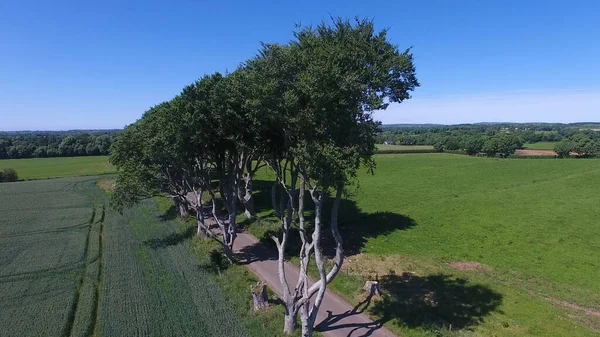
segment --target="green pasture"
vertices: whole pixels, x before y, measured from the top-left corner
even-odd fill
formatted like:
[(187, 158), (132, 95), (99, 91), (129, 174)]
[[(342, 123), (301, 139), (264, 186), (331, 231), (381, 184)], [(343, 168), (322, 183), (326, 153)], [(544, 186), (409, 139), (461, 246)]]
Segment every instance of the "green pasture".
[(398, 151), (407, 150), (433, 150), (433, 146), (427, 145), (392, 145), (376, 144), (377, 149), (380, 150), (400, 150)]
[[(351, 303), (359, 303), (361, 286), (367, 278), (379, 278), (386, 297), (370, 307), (371, 315), (387, 322), (386, 326), (404, 336), (470, 335), (485, 336), (588, 336), (600, 329), (600, 320), (588, 312), (600, 312), (600, 247), (599, 243), (600, 193), (600, 160), (527, 160), (482, 158), (444, 154), (408, 154), (404, 155), (377, 155), (375, 175), (359, 173), (359, 189), (348, 189), (352, 194), (341, 203), (340, 223), (349, 257), (346, 271), (341, 273), (331, 287)], [(260, 238), (269, 230), (277, 230), (277, 225), (268, 206), (271, 175), (265, 171), (258, 178), (263, 180), (255, 184), (265, 189), (256, 193), (262, 219), (248, 226), (249, 230)]]
[(85, 156), (83, 157), (69, 157), (47, 158), (19, 159), (12, 159), (0, 160), (0, 169), (7, 168), (14, 168), (17, 172), (20, 180), (32, 180), (54, 178), (65, 177), (88, 176), (108, 174), (117, 172), (110, 164), (107, 156)]

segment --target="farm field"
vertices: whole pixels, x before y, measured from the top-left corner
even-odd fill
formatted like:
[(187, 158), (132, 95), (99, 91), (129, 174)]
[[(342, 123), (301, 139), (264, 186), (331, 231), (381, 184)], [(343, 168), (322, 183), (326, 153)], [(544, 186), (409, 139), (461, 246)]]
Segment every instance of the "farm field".
[(17, 172), (20, 180), (32, 180), (54, 178), (84, 176), (89, 176), (116, 173), (115, 169), (109, 164), (107, 156), (84, 156), (82, 157), (68, 157), (46, 158), (20, 159), (10, 159), (0, 160), (0, 169), (7, 168), (14, 168)]
[[(600, 160), (537, 160), (495, 159), (443, 154), (409, 154), (405, 155), (376, 155), (376, 175), (359, 174), (360, 188), (340, 207), (340, 219), (347, 253), (353, 255), (347, 259), (345, 269), (330, 287), (351, 303), (357, 303), (362, 299), (360, 290), (366, 278), (378, 277), (386, 296), (370, 307), (370, 315), (386, 322), (386, 326), (403, 336), (471, 335), (482, 336), (593, 336), (600, 328), (600, 252), (597, 239), (600, 235), (599, 217)], [(261, 238), (267, 230), (277, 228), (266, 206), (261, 214), (266, 219), (248, 227), (250, 231)], [(273, 178), (264, 172), (260, 178), (267, 181)], [(270, 187), (269, 183), (260, 181), (259, 186)]]
[(209, 271), (202, 268), (190, 245), (190, 238), (194, 232), (183, 222), (171, 218), (160, 210), (155, 198), (120, 215), (110, 210), (104, 193), (96, 186), (96, 178), (70, 178), (49, 180), (0, 184), (0, 304), (0, 323), (2, 335), (13, 336), (250, 336), (249, 332), (229, 302), (225, 300), (220, 288)]
[(376, 144), (377, 149), (380, 150), (433, 150), (433, 146), (427, 145), (394, 145)]

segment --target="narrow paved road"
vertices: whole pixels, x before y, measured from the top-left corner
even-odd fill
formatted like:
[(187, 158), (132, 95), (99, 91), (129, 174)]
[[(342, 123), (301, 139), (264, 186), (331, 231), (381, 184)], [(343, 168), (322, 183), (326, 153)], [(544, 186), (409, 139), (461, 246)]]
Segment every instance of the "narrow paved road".
[[(362, 312), (370, 303), (359, 303), (355, 308), (329, 291), (327, 291), (325, 297), (318, 314), (316, 329), (328, 337), (358, 337), (362, 336), (385, 337), (396, 337), (391, 332), (381, 326), (381, 323), (373, 321)], [(238, 252), (244, 254), (247, 267), (261, 280), (266, 282), (270, 288), (282, 297), (282, 287), (279, 280), (277, 254), (263, 245), (253, 236), (247, 233), (239, 233), (235, 242), (234, 249)], [(286, 262), (285, 268), (288, 281), (291, 286), (295, 284), (299, 274), (298, 269), (293, 264)]]

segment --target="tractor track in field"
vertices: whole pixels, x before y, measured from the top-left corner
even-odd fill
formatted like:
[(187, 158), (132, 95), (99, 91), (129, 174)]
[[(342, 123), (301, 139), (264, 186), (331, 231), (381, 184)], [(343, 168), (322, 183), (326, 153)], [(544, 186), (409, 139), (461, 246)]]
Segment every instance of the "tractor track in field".
[[(90, 310), (89, 321), (87, 326), (84, 330), (86, 336), (92, 336), (95, 330), (99, 319), (98, 315), (100, 299), (100, 285), (102, 274), (102, 238), (106, 208), (103, 203), (100, 218), (96, 222), (97, 209), (94, 207), (91, 218), (87, 225), (88, 229), (85, 245), (85, 253), (83, 259), (84, 263), (82, 267), (80, 278), (77, 285), (73, 303), (69, 311), (67, 322), (63, 330), (62, 337), (78, 336), (75, 333), (75, 327), (77, 316), (80, 310), (84, 311), (82, 315), (85, 315), (85, 310)], [(91, 282), (93, 287), (93, 300), (91, 304), (91, 308), (82, 308), (81, 298), (86, 282)], [(98, 263), (96, 279), (90, 279), (88, 276), (88, 266), (92, 265)], [(90, 242), (93, 240), (98, 240), (98, 252), (96, 257), (91, 256)], [(94, 232), (94, 226), (98, 225), (99, 229), (97, 238)]]
[(68, 314), (67, 323), (63, 329), (62, 336), (67, 337), (71, 336), (79, 303), (79, 299), (81, 295), (81, 292), (85, 278), (86, 269), (87, 263), (87, 259), (89, 252), (89, 246), (90, 238), (95, 217), (96, 213), (96, 209), (94, 207), (93, 209), (91, 218), (88, 223), (88, 232), (86, 236), (86, 240), (84, 248), (84, 255), (83, 259), (84, 263), (78, 283), (76, 289), (73, 302)]
[(102, 213), (100, 221), (99, 236), (99, 248), (98, 259), (99, 261), (97, 282), (95, 292), (95, 304), (93, 308), (92, 315), (93, 323), (90, 331), (89, 329), (90, 335), (96, 335), (96, 330), (99, 325), (100, 315), (99, 317), (101, 299), (102, 273), (102, 268), (104, 263), (103, 258), (103, 244), (104, 222), (106, 210), (106, 206), (107, 205), (103, 204)]

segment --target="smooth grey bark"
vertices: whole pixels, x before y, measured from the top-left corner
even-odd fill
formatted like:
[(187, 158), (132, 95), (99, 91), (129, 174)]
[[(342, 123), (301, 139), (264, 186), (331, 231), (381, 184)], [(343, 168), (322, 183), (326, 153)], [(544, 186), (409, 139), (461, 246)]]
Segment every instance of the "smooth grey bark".
[(187, 218), (189, 215), (189, 204), (185, 198), (186, 197), (178, 196), (174, 196), (173, 199), (175, 205), (175, 209), (177, 214), (180, 218)]
[[(312, 287), (308, 288), (306, 280), (307, 276), (304, 276), (305, 279), (304, 288), (302, 292), (301, 328), (303, 337), (308, 337), (312, 336), (317, 315), (325, 294), (328, 282), (329, 284), (339, 271), (343, 262), (343, 256), (342, 239), (338, 229), (337, 216), (343, 190), (343, 187), (338, 187), (332, 207), (331, 220), (330, 224), (332, 233), (336, 243), (336, 255), (334, 259), (334, 265), (328, 274), (326, 273), (321, 248), (322, 217), (323, 209), (323, 196), (319, 193), (315, 187), (310, 186), (308, 178), (306, 181), (311, 196), (315, 205), (314, 230), (312, 235), (314, 248), (313, 251), (315, 260), (319, 273), (319, 279)], [(315, 296), (314, 301), (310, 302), (313, 296)]]
[(251, 173), (247, 172), (243, 174), (242, 181), (243, 187), (242, 185), (239, 193), (239, 199), (244, 207), (244, 213), (247, 219), (251, 219), (255, 217), (254, 204), (252, 183), (253, 179)]
[[(332, 204), (330, 225), (332, 234), (336, 243), (336, 251), (333, 267), (327, 273), (321, 247), (321, 237), (323, 230), (323, 198), (327, 190), (320, 186), (312, 186), (308, 175), (291, 161), (289, 169), (287, 161), (283, 167), (277, 163), (270, 164), (277, 176), (277, 180), (285, 191), (287, 203), (286, 212), (281, 213), (280, 220), (282, 233), (280, 238), (272, 236), (277, 246), (278, 252), (278, 272), (283, 291), (283, 300), (285, 308), (284, 332), (290, 335), (297, 327), (297, 316), (300, 315), (301, 328), (303, 337), (308, 337), (312, 336), (316, 319), (326, 291), (327, 286), (339, 272), (344, 259), (342, 245), (343, 241), (338, 229), (338, 212), (344, 185), (338, 187)], [(293, 292), (290, 287), (285, 276), (285, 252), (287, 244), (290, 239), (290, 229), (296, 218), (297, 213), (298, 226), (301, 245), (299, 252), (300, 264), (299, 276)], [(314, 228), (310, 234), (305, 225), (304, 202), (304, 196), (307, 189), (315, 206)], [(308, 281), (308, 267), (312, 256), (314, 256), (319, 274), (319, 280), (309, 288)], [(290, 173), (291, 183), (287, 184), (286, 179), (286, 173)], [(296, 181), (300, 176), (300, 188), (296, 191)], [(294, 205), (298, 206), (296, 214)], [(272, 202), (276, 199), (272, 194)]]
[(277, 188), (279, 183), (277, 182), (278, 181), (274, 182), (271, 188), (271, 198), (272, 206), (274, 210), (274, 213), (277, 218), (281, 218), (281, 213), (279, 205), (277, 203)]
[(289, 238), (290, 230), (293, 221), (294, 213), (293, 205), (295, 189), (298, 173), (292, 171), (290, 188), (287, 187), (285, 175), (278, 175), (278, 180), (286, 190), (287, 202), (286, 213), (282, 212), (280, 218), (280, 222), (282, 233), (281, 239), (275, 236), (271, 237), (276, 244), (278, 251), (278, 272), (283, 291), (283, 300), (285, 308), (284, 329), (284, 333), (291, 334), (297, 329), (297, 321), (298, 307), (296, 306), (297, 296), (297, 289), (292, 293), (286, 278), (285, 269), (285, 250)]

